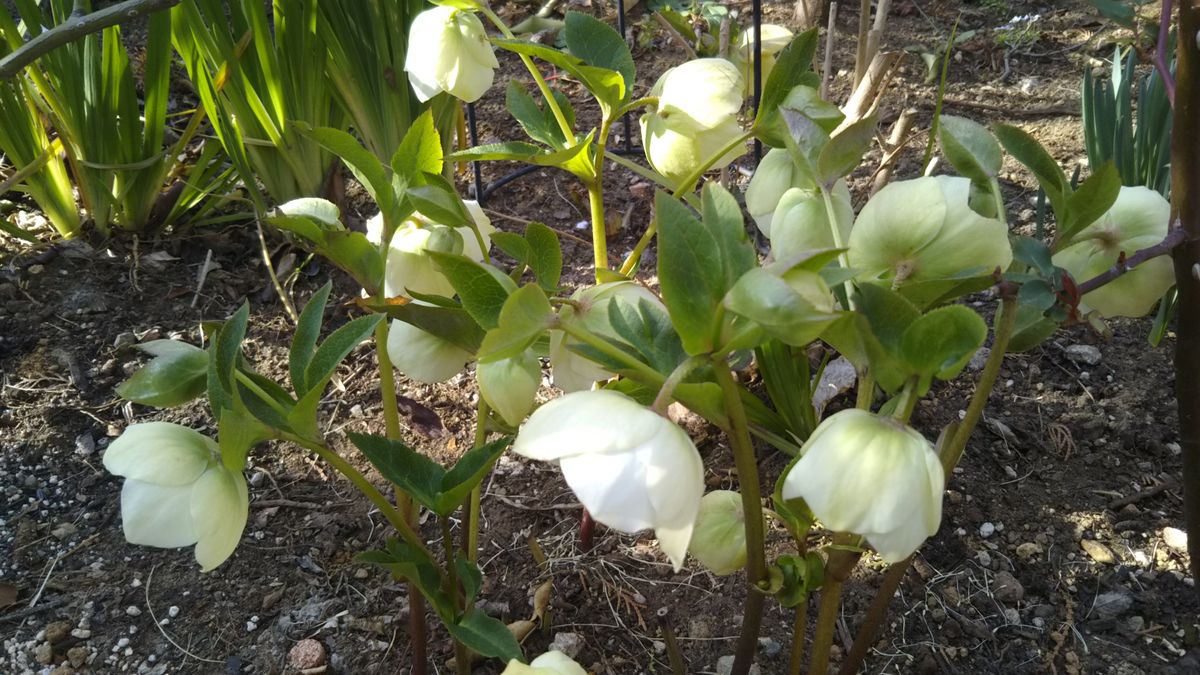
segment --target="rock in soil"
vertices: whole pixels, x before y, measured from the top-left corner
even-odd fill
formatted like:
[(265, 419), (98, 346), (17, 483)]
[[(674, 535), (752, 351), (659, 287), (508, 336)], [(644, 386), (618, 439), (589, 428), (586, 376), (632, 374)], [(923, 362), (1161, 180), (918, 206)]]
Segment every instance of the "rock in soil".
[(1005, 604), (1015, 604), (1019, 602), (1024, 598), (1025, 590), (1021, 583), (1010, 573), (1006, 571), (1002, 571), (997, 573), (993, 579), (992, 586), (992, 593), (996, 600)]
[(1101, 619), (1114, 619), (1121, 615), (1132, 607), (1133, 599), (1129, 591), (1123, 589), (1104, 593), (1096, 597), (1093, 607), (1094, 614)]
[(326, 664), (326, 655), (324, 645), (317, 640), (309, 638), (297, 642), (290, 650), (288, 656), (288, 666), (297, 671), (304, 671), (321, 667)]
[(1187, 533), (1179, 529), (1172, 527), (1167, 527), (1162, 530), (1162, 537), (1166, 545), (1173, 550), (1182, 552), (1187, 550), (1188, 542), (1188, 538)]

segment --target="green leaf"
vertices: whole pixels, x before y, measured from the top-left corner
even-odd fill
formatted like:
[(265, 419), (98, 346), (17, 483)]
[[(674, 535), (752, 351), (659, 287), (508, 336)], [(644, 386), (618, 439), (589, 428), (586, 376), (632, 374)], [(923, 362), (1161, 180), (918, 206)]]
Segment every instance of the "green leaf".
[(397, 486), (419, 503), (431, 511), (437, 512), (438, 500), (445, 471), (440, 465), (399, 441), (375, 435), (365, 435), (348, 431), (347, 437), (367, 458), (382, 476)]
[(361, 553), (355, 558), (359, 562), (378, 565), (389, 570), (395, 576), (415, 584), (419, 591), (430, 603), (437, 614), (447, 622), (454, 622), (454, 604), (444, 591), (442, 581), (443, 576), (440, 566), (424, 551), (410, 546), (406, 543), (395, 539), (388, 539), (386, 550), (372, 550)]
[(528, 245), (530, 254), (526, 262), (530, 267), (542, 288), (552, 292), (558, 289), (561, 278), (563, 263), (562, 250), (558, 235), (554, 230), (540, 222), (531, 222), (526, 227), (524, 235)]
[(516, 289), (515, 283), (491, 266), (476, 262), (464, 256), (430, 251), (426, 253), (431, 257), (440, 272), (445, 275), (460, 297), (464, 308), (484, 329), (489, 330), (497, 327), (501, 310), (510, 293)]
[(521, 658), (521, 649), (516, 639), (504, 623), (487, 615), (481, 610), (471, 607), (457, 623), (447, 623), (447, 629), (455, 639), (476, 653), (488, 658), (497, 658), (504, 662)]
[(497, 327), (488, 332), (479, 351), (479, 362), (492, 362), (516, 356), (529, 347), (550, 325), (554, 315), (553, 310), (543, 290), (538, 285), (528, 284), (509, 295), (502, 307), (499, 315)]
[[(406, 195), (413, 208), (432, 221), (451, 227), (470, 227), (473, 231), (477, 227), (472, 217), (453, 186), (442, 176), (426, 174), (422, 185), (409, 187)], [(446, 157), (449, 162), (454, 157)]]
[(1022, 284), (1017, 295), (1021, 303), (1038, 309), (1043, 312), (1054, 306), (1059, 301), (1054, 288), (1048, 282), (1041, 279), (1033, 279)]
[(537, 104), (524, 85), (515, 79), (510, 79), (506, 92), (506, 106), (509, 112), (530, 138), (553, 148), (560, 149), (565, 146), (562, 132), (553, 116)]
[(241, 374), (256, 385), (253, 389), (239, 379), (234, 381), (236, 396), (235, 410), (244, 410), (269, 428), (281, 430), (290, 430), (288, 419), (295, 402), (277, 383), (259, 374), (244, 369)]
[(189, 402), (204, 393), (209, 362), (208, 352), (188, 344), (172, 340), (158, 340), (138, 346), (143, 350), (156, 356), (116, 388), (117, 395), (140, 404), (164, 408), (174, 407)]
[(473, 605), (482, 587), (483, 579), (481, 570), (475, 562), (461, 555), (455, 555), (455, 566), (458, 579), (463, 586), (464, 596), (464, 604), (468, 606)]
[(334, 331), (317, 349), (305, 370), (304, 379), (310, 388), (321, 387), (330, 378), (340, 362), (356, 347), (368, 337), (383, 318), (376, 314), (356, 318)]
[(433, 120), (432, 108), (429, 108), (413, 122), (391, 160), (391, 167), (395, 175), (402, 177), (406, 184), (412, 185), (421, 183), (425, 174), (440, 174), (443, 168), (442, 153), (442, 142)]
[(999, 173), (1002, 163), (1001, 148), (993, 135), (983, 126), (971, 120), (962, 117), (942, 115), (938, 128), (938, 139), (943, 153), (954, 168), (962, 175), (981, 185), (985, 185)]
[(1053, 274), (1054, 268), (1051, 250), (1040, 240), (1025, 236), (1014, 236), (1009, 238), (1012, 245), (1014, 259), (1021, 263), (1034, 269), (1043, 277), (1048, 277)]
[(490, 234), (492, 244), (503, 252), (511, 257), (519, 263), (523, 264), (527, 264), (530, 254), (529, 247), (524, 237), (515, 233), (500, 231)]
[(1119, 194), (1121, 186), (1121, 177), (1114, 163), (1110, 161), (1102, 165), (1067, 198), (1066, 205), (1067, 217), (1064, 222), (1060, 221), (1060, 227), (1056, 237), (1055, 246), (1058, 250), (1069, 244), (1073, 236), (1103, 216), (1114, 204)]
[(615, 298), (608, 305), (608, 319), (613, 331), (635, 351), (642, 361), (661, 373), (669, 375), (687, 356), (678, 334), (670, 322), (669, 316), (665, 315), (660, 308), (644, 298), (640, 298), (636, 306), (619, 298)]
[(623, 37), (606, 23), (586, 14), (575, 11), (568, 11), (565, 16), (563, 35), (568, 50), (588, 65), (615, 71), (622, 75), (625, 92), (632, 91), (635, 81), (635, 64), (630, 50)]
[(310, 215), (292, 216), (277, 212), (266, 217), (267, 222), (278, 229), (290, 232), (308, 241), (316, 252), (350, 275), (372, 295), (377, 293), (383, 271), (383, 261), (377, 246), (369, 241), (363, 233), (346, 230), (340, 222), (330, 226)]
[(811, 71), (812, 61), (818, 43), (818, 30), (814, 28), (799, 34), (777, 55), (775, 65), (771, 70), (763, 87), (753, 127), (755, 131), (763, 141), (774, 147), (784, 147), (783, 137), (789, 133), (780, 109), (782, 104), (794, 88), (803, 84), (815, 85), (820, 83)]
[(249, 304), (244, 302), (236, 312), (224, 324), (221, 328), (215, 344), (214, 362), (217, 376), (224, 391), (229, 392), (233, 391), (232, 381), (234, 368), (241, 353), (241, 345), (246, 333), (249, 314)]
[(1012, 353), (1025, 352), (1038, 346), (1056, 332), (1059, 326), (1058, 322), (1045, 316), (1044, 311), (1033, 305), (1020, 303), (1017, 308), (1017, 314), (1013, 333), (1008, 346), (1008, 351)]
[(958, 375), (985, 341), (987, 334), (987, 325), (978, 314), (964, 305), (950, 305), (930, 311), (913, 322), (904, 333), (901, 343), (901, 350), (904, 360), (922, 376), (922, 382), (917, 393), (922, 396), (928, 389), (928, 381), (932, 376), (946, 381)]
[(869, 148), (873, 139), (877, 125), (877, 116), (873, 114), (846, 127), (831, 137), (828, 143), (821, 149), (816, 162), (816, 178), (828, 188), (831, 188), (834, 182), (852, 172), (860, 163), (864, 154)]
[(534, 57), (565, 70), (579, 80), (600, 104), (604, 114), (610, 114), (616, 110), (625, 99), (626, 91), (624, 76), (618, 71), (586, 65), (578, 58), (544, 45), (528, 41), (515, 39), (493, 39), (493, 44), (510, 52)]
[(495, 463), (512, 442), (512, 437), (503, 437), (484, 445), (467, 451), (442, 477), (435, 512), (442, 516), (448, 516), (466, 501), (471, 491), (479, 485)]
[(301, 397), (309, 390), (305, 375), (305, 371), (312, 359), (323, 321), (324, 312), (332, 287), (332, 282), (328, 282), (315, 293), (302, 310), (296, 328), (289, 353), (289, 373), (294, 391)]
[(1018, 127), (1000, 123), (992, 126), (993, 133), (1007, 152), (1032, 171), (1046, 195), (1059, 222), (1065, 221), (1066, 198), (1071, 192), (1070, 185), (1065, 174), (1057, 163), (1036, 139)]
[(589, 179), (593, 165), (588, 153), (594, 133), (594, 129), (585, 139), (569, 148), (553, 151), (543, 147), (521, 141), (513, 141), (481, 145), (454, 153), (446, 158), (451, 161), (516, 161), (535, 165), (561, 168), (585, 179)]
[(249, 452), (259, 443), (276, 437), (276, 431), (244, 412), (226, 408), (218, 416), (218, 441), (223, 463), (228, 469), (239, 473), (244, 470)]
[(724, 287), (728, 290), (746, 272), (757, 265), (757, 256), (747, 234), (741, 208), (734, 196), (717, 182), (707, 182), (702, 190), (701, 201), (702, 222), (716, 243), (720, 255), (722, 280)]
[(755, 268), (743, 275), (725, 297), (724, 304), (727, 309), (759, 325), (771, 336), (787, 344), (795, 346), (805, 346), (820, 336), (827, 326), (837, 319), (838, 315), (819, 309), (789, 285), (787, 281), (761, 268)]
[(315, 220), (324, 225), (335, 228), (343, 227), (340, 216), (340, 210), (337, 205), (323, 198), (297, 198), (289, 201), (276, 207), (278, 213), (295, 217), (304, 216)]
[(664, 303), (688, 353), (693, 355), (706, 353), (714, 349), (715, 325), (718, 309), (726, 292), (722, 254), (719, 243), (708, 228), (693, 216), (689, 209), (666, 193), (661, 191), (656, 194), (655, 210), (659, 228), (658, 272)]
[(372, 310), (386, 314), (389, 318), (403, 321), (445, 340), (469, 353), (475, 353), (479, 350), (484, 338), (485, 332), (468, 312), (460, 306), (441, 306), (410, 303), (399, 304), (391, 302), (381, 305), (368, 305)]
[(384, 213), (391, 211), (395, 201), (395, 197), (388, 169), (376, 156), (360, 144), (354, 136), (339, 129), (324, 127), (313, 128), (297, 121), (296, 127), (299, 131), (342, 159), (347, 166), (379, 206)]

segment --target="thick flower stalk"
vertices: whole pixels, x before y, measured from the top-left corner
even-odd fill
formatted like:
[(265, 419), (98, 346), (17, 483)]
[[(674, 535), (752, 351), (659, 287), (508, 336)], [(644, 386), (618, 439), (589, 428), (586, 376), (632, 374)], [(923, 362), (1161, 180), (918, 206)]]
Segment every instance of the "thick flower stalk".
[(195, 546), (195, 557), (203, 572), (211, 571), (232, 556), (247, 522), (248, 496), (246, 481), (240, 472), (229, 469), (222, 463), (219, 447), (215, 441), (189, 428), (167, 422), (150, 422), (130, 426), (109, 446), (102, 459), (107, 470), (126, 479), (121, 493), (121, 513), (124, 536), (129, 543), (165, 548)]
[[(690, 61), (665, 72), (651, 90), (651, 96), (658, 96), (657, 106), (640, 119), (642, 139), (648, 162), (671, 183), (680, 183), (699, 167), (742, 135), (737, 116), (743, 104), (744, 81), (736, 66), (726, 60), (718, 58), (705, 58)], [(727, 151), (710, 168), (722, 168), (747, 151), (739, 145)]]
[(677, 571), (682, 567), (691, 539), (704, 488), (702, 461), (692, 441), (680, 427), (621, 393), (608, 390), (574, 392), (543, 405), (531, 415), (514, 441), (513, 452), (532, 459), (558, 462), (568, 485), (596, 521), (627, 534), (653, 528), (663, 551)]
[[(565, 323), (572, 323), (593, 334), (606, 339), (616, 338), (617, 334), (609, 319), (609, 308), (612, 303), (619, 303), (635, 310), (648, 306), (665, 317), (667, 311), (661, 300), (653, 293), (635, 282), (609, 282), (581, 290), (572, 297), (572, 305), (564, 308), (560, 314), (560, 320)], [(554, 385), (566, 393), (589, 389), (595, 382), (611, 378), (614, 374), (572, 350), (579, 345), (561, 330), (551, 331), (550, 348), (550, 360)]]
[[(1170, 215), (1170, 204), (1161, 194), (1147, 187), (1121, 187), (1117, 201), (1102, 217), (1073, 236), (1069, 244), (1053, 255), (1054, 264), (1068, 270), (1079, 283), (1099, 275), (1116, 265), (1123, 254), (1127, 257), (1142, 249), (1158, 244), (1167, 234)], [(1097, 289), (1083, 295), (1080, 309), (1097, 311), (1103, 317), (1123, 316), (1138, 317), (1147, 314), (1176, 281), (1170, 256), (1164, 255), (1149, 260)]]
[(862, 209), (851, 231), (848, 244), (849, 265), (859, 272), (859, 279), (890, 281), (895, 288), (908, 283), (958, 277), (968, 273), (989, 274), (996, 268), (1006, 269), (1012, 261), (1007, 225), (999, 220), (978, 215), (969, 205), (970, 181), (963, 177), (937, 176), (891, 183), (874, 195)]
[(419, 100), (424, 103), (443, 91), (465, 102), (475, 102), (492, 86), (495, 72), (499, 65), (481, 20), (471, 12), (447, 6), (441, 5), (423, 11), (413, 19), (410, 29), (408, 50), (406, 54), (405, 70), (409, 75), (409, 81)]
[(941, 519), (944, 472), (938, 457), (931, 444), (919, 433), (898, 420), (859, 409), (849, 409), (834, 414), (819, 425), (801, 448), (802, 455), (785, 478), (782, 494), (785, 499), (802, 498), (820, 521), (832, 531), (862, 535), (887, 563), (893, 563), (908, 557), (929, 537), (936, 533)]

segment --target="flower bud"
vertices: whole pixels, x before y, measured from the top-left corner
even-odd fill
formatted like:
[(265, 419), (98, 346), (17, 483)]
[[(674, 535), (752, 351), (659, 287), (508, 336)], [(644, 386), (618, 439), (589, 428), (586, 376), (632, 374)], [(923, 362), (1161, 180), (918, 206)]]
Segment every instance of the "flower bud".
[(587, 675), (587, 671), (575, 661), (560, 651), (552, 650), (537, 657), (528, 666), (514, 659), (510, 661), (501, 675)]
[[(773, 216), (770, 241), (773, 257), (777, 260), (782, 260), (800, 252), (836, 247), (828, 211), (824, 198), (819, 190), (806, 190), (802, 188), (791, 188), (784, 193)], [(850, 194), (845, 181), (839, 180), (832, 189), (831, 199), (837, 220), (841, 243), (845, 247), (854, 217)]]
[[(764, 86), (776, 62), (776, 55), (792, 41), (794, 34), (786, 27), (776, 24), (762, 24), (760, 28), (762, 40), (761, 57), (762, 55), (761, 84)], [(753, 28), (747, 28), (740, 35), (735, 52), (731, 60), (739, 69), (745, 83), (744, 93), (748, 96), (752, 94), (754, 78), (753, 65), (755, 38)]]
[[(567, 307), (560, 312), (560, 319), (565, 322), (573, 322), (589, 332), (605, 338), (616, 338), (617, 334), (609, 320), (609, 305), (614, 302), (626, 304), (635, 309), (645, 302), (665, 316), (667, 311), (661, 300), (645, 287), (632, 282), (610, 282), (584, 289), (574, 294), (573, 299), (578, 309)], [(551, 331), (550, 350), (553, 384), (564, 392), (578, 391), (590, 388), (593, 383), (612, 377), (613, 373), (573, 351), (579, 344), (561, 331)]]
[(528, 350), (517, 356), (492, 362), (482, 362), (478, 364), (476, 374), (481, 395), (491, 408), (496, 411), (505, 422), (512, 426), (518, 426), (533, 408), (537, 391), (541, 383), (541, 365), (537, 357)]
[[(476, 234), (468, 227), (451, 228), (433, 221), (419, 213), (415, 213), (398, 227), (393, 235), (389, 248), (384, 292), (387, 297), (409, 297), (409, 292), (450, 297), (454, 295), (453, 287), (425, 252), (432, 251), (459, 253), (475, 261), (484, 261), (487, 252), (481, 249)], [(477, 202), (465, 199), (464, 203), (472, 217), (485, 245), (490, 248), (490, 234), (496, 230)], [(382, 236), (382, 215), (377, 215), (367, 222), (367, 239), (378, 245)]]
[(131, 424), (106, 450), (102, 462), (108, 471), (125, 479), (121, 495), (121, 517), (125, 538), (129, 543), (164, 548), (172, 548), (195, 545), (195, 557), (203, 572), (211, 571), (230, 557), (238, 544), (247, 521), (248, 497), (246, 482), (241, 473), (230, 470), (221, 462), (220, 451), (215, 441), (189, 428), (166, 422)]
[(859, 272), (859, 279), (889, 281), (898, 286), (904, 283), (956, 277), (973, 270), (981, 275), (990, 274), (995, 268), (1006, 269), (1013, 260), (1007, 225), (996, 219), (983, 217), (969, 207), (970, 181), (963, 177), (937, 176), (890, 183), (872, 197), (862, 209), (850, 233), (848, 256), (850, 266)]
[(558, 461), (567, 484), (596, 521), (623, 532), (631, 533), (653, 527), (661, 548), (678, 572), (682, 566), (691, 538), (704, 487), (702, 461), (692, 441), (681, 428), (623, 394), (608, 389), (569, 393), (538, 408), (523, 426), (514, 443), (513, 452), (539, 461)]
[(420, 13), (412, 20), (404, 70), (409, 74), (409, 81), (418, 99), (424, 103), (443, 91), (465, 102), (475, 102), (491, 87), (498, 64), (482, 22), (473, 13), (447, 6), (435, 6)]
[[(1140, 187), (1122, 187), (1115, 203), (1102, 217), (1073, 236), (1070, 244), (1053, 256), (1054, 264), (1067, 270), (1078, 283), (1099, 275), (1114, 266), (1123, 252), (1130, 257), (1137, 251), (1158, 244), (1167, 235), (1171, 205), (1157, 191)], [(1104, 317), (1122, 316), (1137, 317), (1145, 315), (1176, 281), (1170, 256), (1164, 255), (1147, 261), (1101, 287), (1084, 295), (1081, 301), (1081, 308), (1094, 310)]]
[(940, 523), (944, 477), (942, 466), (931, 444), (918, 432), (894, 419), (858, 409), (850, 409), (836, 413), (819, 424), (801, 448), (802, 455), (784, 479), (783, 494), (784, 499), (802, 498), (818, 519), (832, 531), (863, 535), (887, 563), (898, 562), (914, 552), (925, 540), (936, 532)]
[(473, 354), (440, 337), (400, 320), (393, 320), (388, 333), (387, 352), (393, 366), (411, 379), (428, 384), (443, 382), (462, 371), (468, 361), (474, 358)]
[(743, 568), (747, 557), (745, 535), (745, 515), (740, 495), (735, 491), (720, 490), (707, 493), (701, 500), (699, 510), (688, 551), (708, 569), (718, 576), (731, 574)]
[(787, 150), (777, 148), (770, 150), (763, 156), (750, 181), (745, 194), (746, 208), (765, 237), (771, 238), (772, 218), (781, 202), (782, 197), (793, 188), (803, 188), (802, 194), (809, 196), (817, 192), (817, 186), (809, 173), (793, 161)]
[[(733, 64), (723, 59), (705, 58), (690, 61), (669, 70), (661, 76), (651, 93), (658, 96), (659, 102), (654, 110), (642, 116), (640, 121), (643, 143), (649, 163), (672, 183), (678, 183), (743, 133), (736, 119), (743, 102), (741, 75)], [(722, 168), (747, 151), (740, 145), (728, 151), (712, 165), (713, 170)]]

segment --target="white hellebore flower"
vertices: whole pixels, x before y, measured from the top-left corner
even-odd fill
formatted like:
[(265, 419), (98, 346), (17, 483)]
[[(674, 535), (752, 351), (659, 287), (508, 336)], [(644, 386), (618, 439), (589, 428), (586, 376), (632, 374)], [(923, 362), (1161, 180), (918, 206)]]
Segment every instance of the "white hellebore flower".
[(661, 548), (678, 572), (684, 563), (704, 488), (703, 465), (693, 442), (681, 428), (623, 394), (608, 389), (569, 393), (538, 408), (523, 426), (512, 447), (516, 453), (535, 460), (559, 462), (565, 480), (595, 520), (626, 534), (653, 527)]
[(501, 675), (587, 675), (587, 671), (575, 661), (560, 651), (552, 650), (537, 657), (528, 665), (523, 664), (515, 659), (511, 660)]
[[(642, 302), (647, 302), (665, 316), (667, 311), (661, 300), (649, 290), (637, 283), (620, 281), (606, 283), (584, 289), (574, 294), (573, 299), (578, 309), (568, 307), (559, 312), (563, 322), (576, 322), (585, 330), (604, 338), (616, 338), (616, 333), (609, 321), (609, 305), (615, 302), (624, 304), (633, 309), (638, 309)], [(571, 348), (579, 344), (559, 330), (551, 331), (550, 350), (553, 384), (564, 392), (573, 392), (590, 388), (597, 381), (610, 378), (614, 375), (597, 364), (574, 352)]]
[[(470, 227), (451, 228), (435, 222), (419, 213), (415, 213), (397, 227), (389, 246), (384, 294), (388, 297), (407, 297), (410, 291), (429, 295), (454, 296), (454, 288), (439, 271), (425, 251), (434, 250), (447, 253), (459, 253), (477, 262), (483, 262), (488, 252), (480, 248), (478, 239)], [(474, 221), (485, 246), (490, 249), (490, 234), (496, 231), (490, 220), (476, 201), (464, 200), (464, 204)], [(383, 229), (382, 214), (369, 219), (366, 225), (367, 239), (379, 245)]]
[(174, 548), (195, 545), (195, 557), (204, 572), (214, 569), (231, 556), (247, 523), (248, 497), (246, 481), (240, 472), (230, 470), (221, 461), (219, 447), (215, 441), (189, 428), (165, 422), (152, 422), (130, 425), (106, 450), (102, 461), (107, 470), (126, 479), (121, 492), (121, 516), (125, 538), (129, 543), (165, 548)]
[(784, 194), (795, 188), (801, 188), (805, 194), (820, 196), (815, 181), (809, 172), (795, 163), (786, 149), (775, 148), (768, 151), (757, 166), (746, 190), (745, 197), (747, 210), (764, 236), (770, 239), (771, 235), (772, 218)]
[(420, 13), (412, 20), (405, 66), (411, 85), (419, 100), (424, 103), (443, 91), (465, 102), (475, 102), (491, 87), (498, 64), (482, 22), (473, 13), (448, 6), (435, 6)]
[(516, 356), (491, 362), (479, 362), (476, 373), (480, 393), (491, 408), (497, 412), (504, 421), (513, 426), (519, 425), (533, 408), (537, 391), (542, 381), (542, 373), (540, 361), (530, 349)]
[[(770, 239), (773, 257), (777, 260), (783, 260), (798, 252), (837, 247), (825, 200), (819, 189), (810, 190), (800, 187), (793, 187), (783, 194), (771, 219), (772, 223)], [(830, 199), (837, 222), (839, 237), (842, 247), (846, 245), (854, 218), (852, 199), (845, 180), (837, 180), (830, 192)]]
[[(736, 139), (742, 132), (737, 117), (743, 103), (743, 79), (736, 66), (722, 58), (704, 58), (690, 61), (666, 71), (651, 90), (651, 94), (660, 97), (657, 107), (640, 118), (641, 132), (647, 158), (653, 168), (673, 183), (680, 182), (698, 167)], [(722, 168), (747, 151), (744, 145), (738, 145), (721, 156), (710, 168)]]
[(424, 383), (431, 384), (445, 381), (462, 371), (468, 362), (474, 358), (474, 354), (457, 346), (442, 338), (403, 321), (393, 319), (388, 334), (387, 351), (393, 366), (411, 379)]
[[(1170, 213), (1170, 203), (1156, 191), (1140, 187), (1122, 187), (1114, 205), (1099, 219), (1074, 235), (1070, 244), (1053, 256), (1054, 264), (1068, 270), (1078, 283), (1104, 273), (1115, 264), (1123, 251), (1129, 257), (1139, 250), (1158, 244), (1167, 235)], [(1136, 317), (1145, 315), (1176, 281), (1171, 257), (1164, 255), (1147, 261), (1113, 281), (1085, 295), (1081, 303), (1105, 317), (1121, 316)]]
[(898, 562), (914, 552), (925, 540), (937, 531), (941, 518), (944, 477), (943, 468), (931, 444), (918, 432), (897, 420), (858, 409), (849, 409), (834, 414), (818, 425), (801, 449), (802, 455), (785, 478), (782, 494), (785, 499), (803, 498), (816, 517), (830, 530), (863, 535), (887, 563)]
[[(762, 59), (761, 78), (760, 82), (764, 87), (770, 73), (776, 63), (776, 55), (792, 41), (794, 34), (786, 27), (776, 24), (762, 24), (761, 28), (762, 46), (761, 53)], [(739, 68), (745, 83), (745, 95), (751, 95), (753, 86), (754, 31), (752, 27), (741, 32), (735, 53), (731, 59)]]
[(1013, 260), (1006, 224), (996, 219), (983, 217), (969, 207), (970, 180), (962, 177), (936, 176), (890, 183), (873, 196), (862, 209), (850, 234), (848, 248), (849, 265), (860, 272), (860, 278), (888, 280), (897, 285), (907, 282), (953, 278), (973, 269), (987, 275), (997, 267), (1005, 270)]

